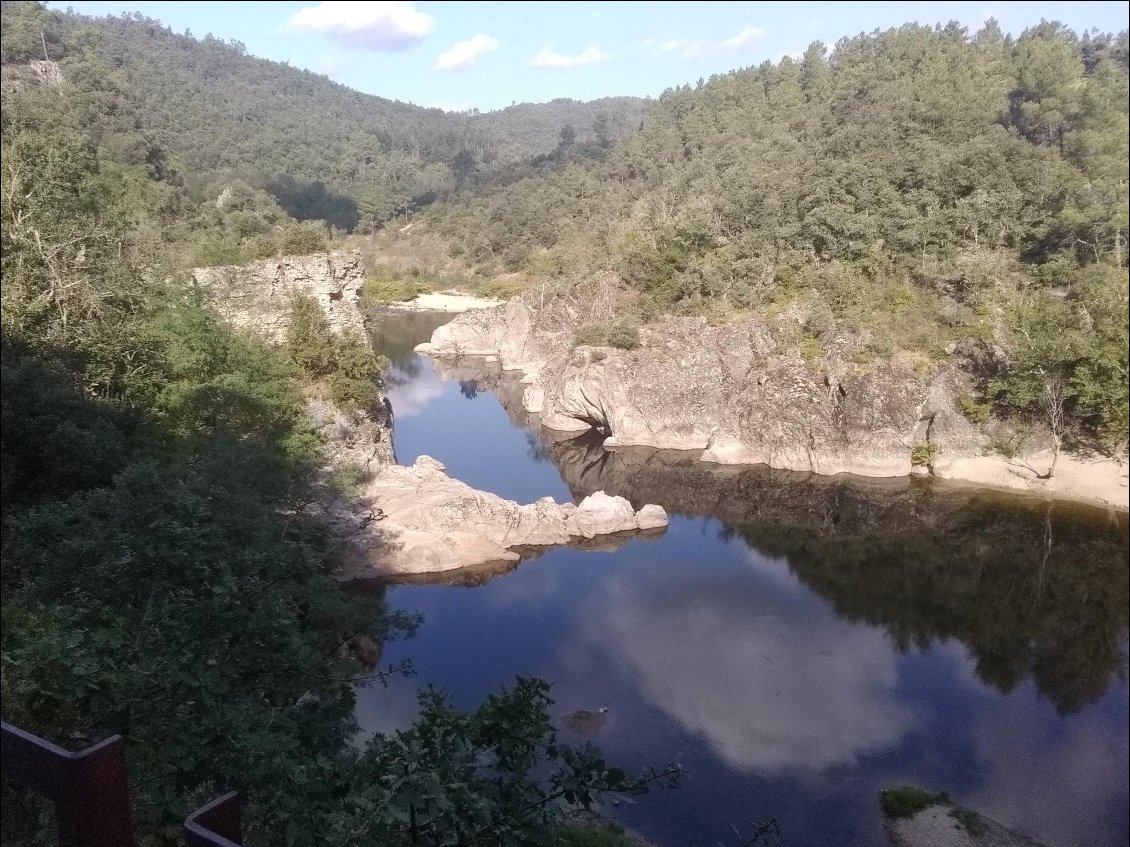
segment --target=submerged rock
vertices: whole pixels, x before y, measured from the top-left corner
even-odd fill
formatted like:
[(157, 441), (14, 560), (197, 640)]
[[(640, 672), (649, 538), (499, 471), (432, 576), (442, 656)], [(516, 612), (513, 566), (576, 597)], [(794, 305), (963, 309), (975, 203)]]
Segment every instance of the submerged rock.
[(910, 815), (894, 818), (888, 817), (884, 828), (892, 847), (1045, 847), (1047, 846), (977, 813), (944, 800), (930, 805)]
[(641, 529), (641, 521), (646, 529), (666, 525), (666, 514), (657, 505), (637, 514), (626, 499), (598, 492), (585, 498), (580, 505), (559, 504), (549, 497), (524, 505), (475, 488), (448, 476), (443, 465), (432, 457), (420, 456), (412, 466), (389, 466), (381, 468), (365, 485), (360, 501), (340, 506), (333, 521), (353, 552), (345, 577), (352, 578), (430, 573), (516, 561), (521, 557), (514, 549), (568, 544), (572, 540)]

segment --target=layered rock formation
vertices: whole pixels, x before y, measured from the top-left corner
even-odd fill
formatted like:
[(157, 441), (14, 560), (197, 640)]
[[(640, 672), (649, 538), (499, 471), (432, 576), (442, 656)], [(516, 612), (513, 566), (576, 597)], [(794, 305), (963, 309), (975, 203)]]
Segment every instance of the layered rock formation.
[(913, 446), (928, 439), (939, 446), (937, 465), (964, 454), (980, 440), (975, 428), (956, 410), (951, 392), (954, 374), (947, 370), (927, 383), (909, 362), (895, 360), (860, 366), (850, 363), (863, 341), (841, 334), (824, 340), (821, 362), (808, 362), (787, 332), (758, 320), (736, 325), (712, 326), (700, 318), (668, 318), (643, 330), (640, 350), (571, 346), (574, 329), (584, 319), (583, 306), (561, 298), (538, 310), (521, 301), (461, 316), (441, 328), (419, 350), (442, 360), (471, 356), (497, 358), (503, 369), (523, 372), (523, 406), (540, 425), (563, 432), (596, 429), (608, 436), (606, 446), (628, 445), (702, 451), (701, 459), (724, 464), (767, 464), (771, 467), (831, 474), (846, 472), (869, 476), (898, 476), (910, 473)]
[(637, 512), (626, 499), (596, 491), (578, 504), (559, 504), (547, 497), (526, 506), (471, 487), (448, 476), (442, 463), (423, 455), (410, 467), (391, 465), (379, 469), (365, 484), (362, 496), (328, 509), (328, 516), (338, 535), (352, 539), (346, 578), (367, 578), (442, 572), (497, 563), (518, 562), (523, 548), (556, 546), (594, 537), (667, 526), (667, 516), (660, 506), (646, 506)]
[(194, 282), (208, 292), (218, 313), (235, 326), (252, 330), (279, 344), (285, 340), (293, 295), (311, 296), (323, 309), (334, 332), (364, 332), (364, 321), (358, 302), (359, 293), (364, 280), (364, 271), (359, 253), (333, 252), (300, 256), (290, 256), (259, 261), (247, 266), (200, 268), (193, 271)]

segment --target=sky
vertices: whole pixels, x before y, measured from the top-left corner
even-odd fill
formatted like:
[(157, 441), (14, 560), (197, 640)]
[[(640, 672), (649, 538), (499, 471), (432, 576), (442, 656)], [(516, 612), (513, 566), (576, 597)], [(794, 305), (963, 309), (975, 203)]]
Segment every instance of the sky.
[(816, 39), (832, 47), (839, 38), (911, 22), (934, 24), (956, 20), (974, 32), (991, 16), (1014, 35), (1043, 19), (1060, 20), (1076, 30), (1120, 31), (1127, 27), (1127, 2), (904, 2), (893, 3), (663, 2), (303, 2), (84, 2), (73, 0), (48, 5), (92, 15), (138, 12), (170, 25), (175, 31), (242, 41), (252, 55), (301, 66), (368, 94), (454, 111), (499, 109), (518, 102), (541, 102), (563, 97), (585, 100), (614, 95), (657, 96), (667, 89), (716, 74), (800, 53)]

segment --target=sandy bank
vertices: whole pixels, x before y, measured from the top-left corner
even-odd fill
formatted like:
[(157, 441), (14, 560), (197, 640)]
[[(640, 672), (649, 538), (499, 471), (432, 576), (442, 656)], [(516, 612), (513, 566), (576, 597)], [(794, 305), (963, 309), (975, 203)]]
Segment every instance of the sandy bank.
[(1050, 450), (1028, 456), (1012, 458), (996, 455), (960, 458), (938, 463), (934, 466), (935, 477), (1028, 493), (1051, 498), (1065, 499), (1127, 510), (1130, 505), (1130, 466), (1113, 460), (1061, 454), (1053, 478), (1049, 480), (1039, 478), (1050, 466), (1052, 456)]
[(453, 291), (421, 294), (412, 300), (387, 304), (386, 308), (397, 311), (433, 311), (453, 313), (459, 313), (472, 310), (490, 308), (499, 305), (504, 301), (482, 298), (460, 292)]

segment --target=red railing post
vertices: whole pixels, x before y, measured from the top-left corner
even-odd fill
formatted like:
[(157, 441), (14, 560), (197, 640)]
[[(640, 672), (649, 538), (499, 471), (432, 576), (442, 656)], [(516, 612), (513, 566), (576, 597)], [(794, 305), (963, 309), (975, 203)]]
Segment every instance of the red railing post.
[(240, 809), (237, 792), (229, 792), (197, 810), (185, 820), (183, 829), (186, 844), (190, 847), (240, 847), (241, 836)]
[(133, 842), (130, 797), (121, 736), (114, 736), (78, 753), (68, 751), (44, 739), (4, 722), (0, 739), (0, 773), (7, 782), (29, 788), (45, 796), (55, 805), (60, 847), (131, 847)]

